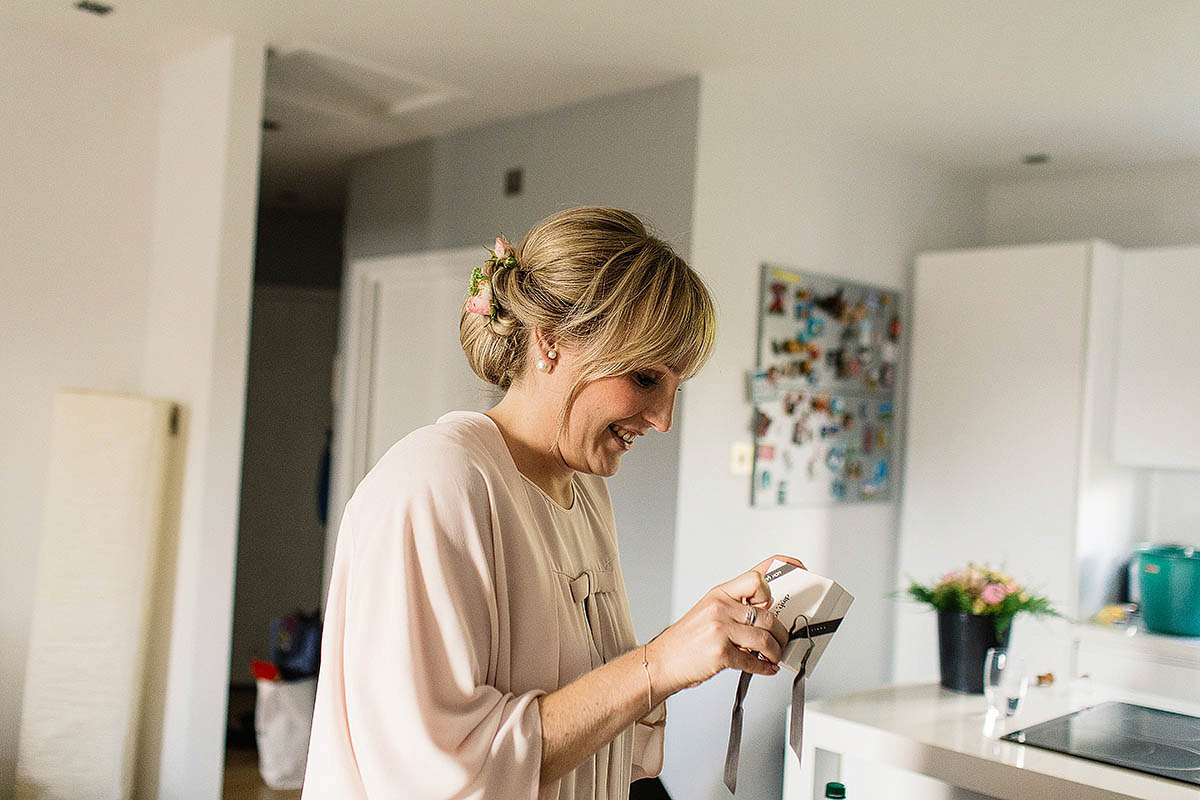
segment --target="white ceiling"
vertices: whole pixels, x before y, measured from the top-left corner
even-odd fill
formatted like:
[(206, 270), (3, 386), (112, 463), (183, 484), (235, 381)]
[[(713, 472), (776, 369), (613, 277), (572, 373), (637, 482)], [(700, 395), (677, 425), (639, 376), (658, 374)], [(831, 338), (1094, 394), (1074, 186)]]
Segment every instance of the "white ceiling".
[(724, 2), (645, 0), (487, 2), (460, 0), (108, 0), (117, 10), (96, 18), (71, 8), (75, 0), (6, 0), (0, 16), (52, 31), (63, 39), (145, 53), (170, 53), (222, 30), (257, 36), (285, 54), (298, 45), (354, 63), (368, 74), (417, 86), (422, 99), (390, 115), (331, 115), (302, 109), (269, 84), (266, 117), (279, 120), (280, 129), (264, 135), (264, 198), (292, 190), (307, 205), (337, 194), (349, 158), (389, 145), (717, 70), (767, 69), (795, 96), (828, 123), (964, 171), (1000, 178), (1032, 174), (1018, 163), (1022, 153), (1047, 152), (1054, 158), (1043, 173), (1200, 159), (1200, 2), (1193, 0), (797, 0)]

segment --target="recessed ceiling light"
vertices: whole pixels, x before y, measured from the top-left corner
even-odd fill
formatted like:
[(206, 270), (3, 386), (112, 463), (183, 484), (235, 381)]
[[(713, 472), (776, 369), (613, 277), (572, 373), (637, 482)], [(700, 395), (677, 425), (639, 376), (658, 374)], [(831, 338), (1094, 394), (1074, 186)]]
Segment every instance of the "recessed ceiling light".
[(1039, 165), (1048, 163), (1051, 160), (1049, 154), (1043, 153), (1033, 153), (1023, 155), (1022, 162), (1027, 165)]
[(99, 16), (103, 16), (113, 11), (113, 6), (89, 0), (82, 0), (75, 4), (75, 8)]

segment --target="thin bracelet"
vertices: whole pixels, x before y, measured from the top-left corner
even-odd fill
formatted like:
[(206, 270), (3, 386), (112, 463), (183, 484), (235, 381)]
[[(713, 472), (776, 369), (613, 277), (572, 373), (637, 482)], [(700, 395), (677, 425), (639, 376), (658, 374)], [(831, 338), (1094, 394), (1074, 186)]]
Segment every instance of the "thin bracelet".
[(647, 685), (648, 713), (653, 710), (651, 676), (650, 676), (647, 653), (648, 643), (643, 647), (642, 665), (646, 675)]

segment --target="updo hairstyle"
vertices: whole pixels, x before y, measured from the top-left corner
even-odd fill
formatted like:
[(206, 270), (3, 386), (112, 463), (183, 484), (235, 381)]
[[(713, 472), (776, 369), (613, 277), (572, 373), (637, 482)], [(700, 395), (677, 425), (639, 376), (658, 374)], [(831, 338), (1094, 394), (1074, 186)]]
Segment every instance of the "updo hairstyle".
[(530, 332), (541, 328), (552, 342), (577, 348), (583, 368), (567, 399), (568, 406), (583, 385), (597, 379), (659, 364), (668, 366), (685, 379), (695, 374), (711, 354), (715, 333), (715, 311), (711, 296), (698, 274), (662, 240), (652, 235), (638, 217), (626, 211), (600, 207), (583, 207), (556, 213), (537, 224), (516, 249), (516, 268), (486, 266), (496, 311), (494, 319), (464, 310), (460, 323), (460, 341), (473, 371), (483, 379), (506, 390), (525, 375)]

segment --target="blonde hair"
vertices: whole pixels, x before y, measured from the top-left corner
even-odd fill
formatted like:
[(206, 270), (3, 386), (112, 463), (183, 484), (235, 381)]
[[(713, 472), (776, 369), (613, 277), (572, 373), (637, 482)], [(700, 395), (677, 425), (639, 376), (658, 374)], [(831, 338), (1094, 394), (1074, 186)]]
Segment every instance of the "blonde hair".
[(566, 402), (567, 408), (585, 383), (662, 363), (687, 380), (704, 365), (713, 348), (716, 323), (714, 303), (700, 276), (665, 242), (651, 234), (638, 216), (622, 210), (599, 207), (583, 207), (556, 213), (537, 224), (516, 249), (516, 268), (489, 268), (496, 319), (464, 310), (460, 323), (460, 340), (471, 367), (482, 379), (506, 389), (525, 374), (530, 332), (541, 328), (552, 341), (576, 348), (583, 366)]

